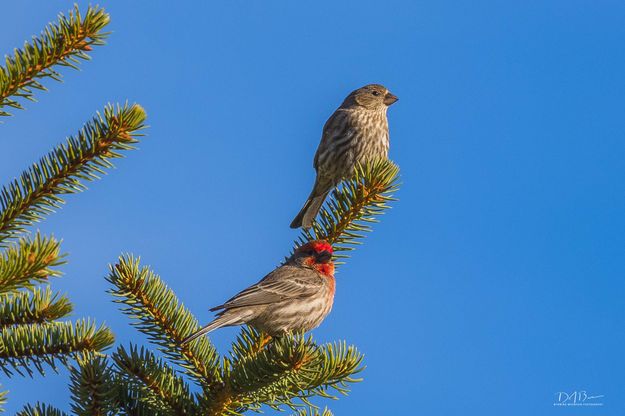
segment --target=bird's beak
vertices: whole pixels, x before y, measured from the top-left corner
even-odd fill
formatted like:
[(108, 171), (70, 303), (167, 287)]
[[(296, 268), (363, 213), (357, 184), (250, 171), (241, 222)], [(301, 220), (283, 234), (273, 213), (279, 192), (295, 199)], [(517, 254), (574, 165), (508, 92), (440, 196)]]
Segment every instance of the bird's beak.
[(317, 262), (322, 263), (328, 263), (332, 258), (332, 253), (324, 250), (324, 251), (319, 252), (316, 256), (316, 258)]
[(397, 101), (398, 101), (398, 97), (393, 94), (389, 92), (388, 91), (384, 98), (384, 105), (385, 103), (388, 107)]

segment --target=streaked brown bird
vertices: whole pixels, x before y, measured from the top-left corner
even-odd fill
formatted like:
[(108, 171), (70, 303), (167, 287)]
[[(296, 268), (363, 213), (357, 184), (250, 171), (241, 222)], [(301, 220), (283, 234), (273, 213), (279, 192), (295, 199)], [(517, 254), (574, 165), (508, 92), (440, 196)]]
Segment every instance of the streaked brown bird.
[(239, 293), (223, 304), (213, 308), (209, 311), (219, 311), (216, 318), (197, 332), (184, 339), (182, 343), (187, 343), (219, 327), (247, 324), (272, 336), (280, 336), (293, 331), (308, 331), (320, 325), (332, 308), (335, 290), (334, 265), (331, 260), (333, 250), (331, 245), (325, 241), (315, 240), (297, 248), (287, 262), (270, 273), (257, 283)]
[(399, 99), (380, 84), (370, 84), (356, 90), (349, 94), (338, 109), (334, 112), (326, 122), (324, 126), (320, 143), (314, 158), (314, 167), (317, 173), (315, 184), (305, 204), (290, 225), (291, 228), (310, 228), (328, 193), (343, 179), (349, 178), (352, 174), (357, 163), (363, 163), (369, 160), (388, 158), (389, 142), (389, 133), (387, 115), (387, 108)]

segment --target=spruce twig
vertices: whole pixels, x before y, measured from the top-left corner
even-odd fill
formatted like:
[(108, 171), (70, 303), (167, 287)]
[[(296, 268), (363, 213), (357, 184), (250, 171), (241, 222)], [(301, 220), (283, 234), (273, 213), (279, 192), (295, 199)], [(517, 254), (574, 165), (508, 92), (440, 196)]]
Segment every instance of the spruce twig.
[(33, 405), (27, 404), (22, 410), (15, 415), (18, 416), (70, 416), (64, 412), (59, 409), (46, 404), (40, 403), (38, 402)]
[(113, 374), (104, 357), (91, 354), (87, 354), (78, 360), (78, 366), (72, 366), (70, 369), (70, 387), (72, 403), (71, 406), (73, 413), (78, 416), (105, 415), (114, 414), (116, 406), (116, 393), (113, 383)]
[(41, 82), (44, 78), (51, 78), (57, 81), (61, 81), (61, 75), (54, 66), (64, 66), (77, 69), (80, 61), (90, 59), (87, 53), (92, 50), (92, 46), (103, 45), (107, 34), (101, 31), (110, 21), (109, 15), (97, 7), (89, 7), (83, 17), (76, 5), (74, 10), (69, 12), (69, 16), (59, 15), (57, 23), (50, 23), (39, 37), (34, 37), (30, 43), (26, 42), (22, 49), (15, 49), (13, 56), (5, 56), (5, 66), (0, 68), (0, 116), (7, 116), (12, 115), (4, 109), (8, 108), (23, 109), (19, 98), (35, 101), (33, 90), (47, 90)]
[(42, 325), (18, 325), (2, 329), (0, 333), (0, 369), (10, 376), (13, 370), (22, 375), (26, 374), (33, 375), (33, 366), (39, 373), (44, 374), (44, 363), (55, 369), (57, 362), (67, 364), (69, 358), (78, 353), (96, 353), (110, 346), (114, 340), (113, 335), (109, 329), (103, 326), (97, 328), (94, 323), (87, 320), (81, 320), (74, 323), (70, 322), (58, 322)]
[(378, 221), (377, 217), (381, 215), (391, 207), (387, 204), (396, 199), (392, 196), (399, 189), (399, 167), (389, 160), (379, 160), (356, 166), (353, 177), (342, 182), (331, 194), (324, 204), (317, 218), (309, 230), (302, 230), (301, 234), (296, 243), (297, 247), (309, 241), (318, 239), (325, 240), (332, 244), (335, 252), (335, 258), (347, 258), (345, 252), (354, 250), (354, 246), (361, 244), (359, 240), (365, 237), (364, 232), (372, 231), (371, 224)]
[(0, 294), (0, 331), (4, 327), (23, 324), (36, 324), (49, 323), (61, 318), (65, 317), (72, 312), (73, 306), (67, 297), (58, 293), (53, 293), (49, 286), (44, 289), (36, 288), (31, 291), (22, 291), (6, 294)]
[(60, 243), (52, 237), (44, 237), (37, 233), (34, 238), (22, 238), (16, 243), (9, 246), (4, 252), (0, 252), (0, 294), (13, 292), (22, 288), (32, 289), (35, 283), (47, 282), (50, 277), (56, 277), (62, 275), (55, 267), (64, 263), (64, 255), (60, 254)]
[(148, 350), (142, 347), (140, 349), (131, 345), (128, 351), (121, 346), (112, 356), (120, 376), (126, 385), (132, 384), (143, 392), (143, 403), (150, 406), (155, 410), (169, 414), (178, 415), (197, 414), (198, 409), (187, 384), (181, 377), (177, 375), (174, 369), (170, 367)]
[(116, 265), (110, 267), (110, 272), (107, 278), (114, 286), (110, 291), (115, 297), (116, 302), (122, 305), (122, 311), (135, 320), (132, 324), (149, 337), (168, 358), (177, 363), (207, 392), (221, 383), (217, 351), (205, 336), (194, 343), (181, 344), (183, 339), (200, 328), (198, 321), (179, 301), (174, 293), (162, 281), (156, 274), (146, 267), (140, 267), (139, 259), (129, 256), (121, 256)]
[(122, 157), (121, 151), (134, 149), (133, 145), (137, 142), (138, 131), (143, 128), (146, 115), (144, 111), (138, 104), (113, 107), (111, 104), (105, 108), (103, 114), (99, 113), (81, 129), (77, 136), (71, 137), (63, 144), (57, 147), (47, 155), (0, 191), (0, 247), (3, 241), (24, 232), (26, 227), (40, 220), (55, 209), (59, 208), (63, 201), (59, 195), (74, 193), (84, 190), (85, 186), (82, 181), (91, 181), (99, 178), (98, 174), (105, 174), (104, 169), (112, 167), (111, 159)]

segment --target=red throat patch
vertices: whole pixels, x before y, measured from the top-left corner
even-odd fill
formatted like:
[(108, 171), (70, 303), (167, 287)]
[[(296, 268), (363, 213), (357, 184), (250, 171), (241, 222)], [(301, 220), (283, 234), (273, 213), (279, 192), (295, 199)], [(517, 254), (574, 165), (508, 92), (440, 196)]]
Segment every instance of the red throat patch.
[(335, 268), (334, 264), (332, 262), (324, 263), (317, 263), (313, 257), (304, 259), (304, 264), (310, 266), (326, 277), (333, 277)]
[(315, 264), (313, 267), (319, 271), (319, 272), (325, 276), (329, 277), (333, 277), (335, 268), (334, 264), (330, 262), (330, 263)]

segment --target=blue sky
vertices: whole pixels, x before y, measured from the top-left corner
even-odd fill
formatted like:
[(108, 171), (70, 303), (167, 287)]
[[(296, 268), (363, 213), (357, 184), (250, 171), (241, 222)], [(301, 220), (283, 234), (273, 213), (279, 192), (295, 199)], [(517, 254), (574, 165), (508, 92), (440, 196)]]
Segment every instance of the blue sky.
[[(402, 167), (399, 200), (338, 275), (334, 312), (314, 333), (319, 341), (343, 339), (365, 352), (366, 372), (348, 397), (329, 404), (337, 415), (457, 415), (623, 414), (625, 410), (625, 315), (623, 306), (625, 262), (625, 184), (623, 100), (625, 93), (625, 3), (614, 1), (568, 1), (378, 2), (364, 0), (337, 2), (175, 2), (101, 2), (112, 15), (108, 45), (96, 49), (80, 73), (65, 71), (65, 84), (47, 83), (50, 90), (0, 126), (0, 177), (4, 184), (110, 102), (136, 101), (146, 108), (150, 127), (140, 147), (86, 193), (68, 197), (68, 204), (39, 227), (61, 238), (70, 262), (52, 287), (67, 292), (76, 305), (75, 317), (90, 316), (111, 326), (122, 344), (138, 337), (106, 293), (107, 265), (123, 252), (132, 252), (156, 270), (203, 322), (211, 318), (207, 310), (270, 271), (287, 254), (297, 233), (287, 227), (308, 193), (314, 177), (312, 159), (324, 122), (349, 91), (369, 82), (383, 83), (401, 99), (390, 110), (391, 158)], [(74, 3), (22, 1), (3, 5), (0, 51), (8, 53)], [(1, 381), (10, 390), (8, 411), (13, 412), (29, 401), (39, 400), (67, 408), (67, 375)], [(555, 408), (556, 392), (579, 390), (602, 396), (602, 408)], [(222, 329), (210, 337), (224, 353), (236, 334), (236, 329)]]

